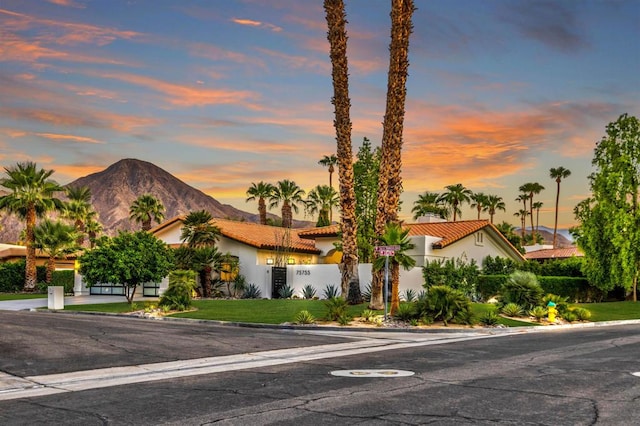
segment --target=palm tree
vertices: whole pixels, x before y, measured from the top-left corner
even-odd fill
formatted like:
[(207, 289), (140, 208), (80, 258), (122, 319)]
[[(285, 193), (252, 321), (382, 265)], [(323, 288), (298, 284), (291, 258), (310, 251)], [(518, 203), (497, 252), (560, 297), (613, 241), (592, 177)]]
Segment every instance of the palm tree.
[(439, 200), (449, 205), (453, 214), (453, 220), (455, 223), (458, 213), (461, 217), (461, 210), (460, 208), (461, 204), (470, 202), (472, 191), (464, 187), (462, 184), (459, 183), (454, 185), (449, 185), (444, 188), (448, 190), (441, 195)]
[(524, 249), (521, 247), (523, 242), (520, 236), (516, 235), (515, 231), (515, 227), (511, 224), (505, 221), (501, 222), (503, 223), (495, 225), (495, 226), (510, 243), (520, 251), (523, 252)]
[(540, 211), (544, 204), (543, 202), (538, 201), (532, 204), (532, 210), (533, 208), (536, 212), (536, 222), (535, 231), (536, 235), (538, 233), (539, 225), (539, 215)]
[(479, 192), (470, 194), (470, 200), (472, 201), (470, 205), (471, 208), (477, 208), (477, 219), (480, 220), (481, 212), (485, 210), (488, 201), (487, 199), (487, 195), (481, 192)]
[[(524, 203), (523, 204), (523, 211), (528, 212), (527, 206), (527, 202), (529, 199), (529, 194), (524, 192), (519, 195), (519, 196), (515, 198), (515, 201)], [(524, 243), (526, 229), (526, 225), (521, 227), (521, 232), (522, 240)], [(514, 212), (514, 216), (519, 216), (522, 211), (521, 209), (516, 215)], [(521, 222), (522, 224), (522, 219)], [(532, 231), (533, 233), (533, 228)]]
[(413, 219), (416, 220), (421, 216), (425, 216), (430, 214), (434, 214), (446, 219), (448, 218), (449, 211), (443, 206), (441, 201), (439, 200), (440, 194), (426, 191), (424, 194), (420, 194), (415, 202), (411, 211), (414, 213)]
[(262, 225), (267, 225), (267, 209), (265, 200), (271, 197), (275, 188), (272, 184), (261, 181), (257, 183), (252, 182), (251, 186), (246, 192), (247, 197), (246, 202), (258, 200), (258, 206), (260, 221)]
[(35, 247), (48, 255), (46, 266), (46, 283), (50, 285), (55, 268), (55, 260), (62, 258), (77, 251), (78, 247), (76, 244), (77, 235), (77, 231), (74, 225), (70, 225), (60, 221), (52, 221), (49, 219), (45, 219), (36, 226), (34, 230), (35, 238)]
[(0, 210), (5, 210), (16, 215), (25, 221), (26, 262), (24, 291), (35, 291), (37, 278), (36, 272), (35, 236), (34, 231), (37, 217), (42, 217), (47, 211), (63, 208), (63, 202), (54, 196), (56, 192), (60, 192), (64, 189), (50, 178), (54, 170), (38, 169), (35, 162), (24, 162), (12, 167), (5, 168), (7, 177), (0, 180), (0, 185), (9, 190), (9, 194), (0, 197)]
[(536, 182), (529, 182), (519, 187), (519, 190), (524, 193), (528, 193), (529, 201), (529, 211), (531, 223), (531, 233), (533, 237), (534, 232), (533, 209), (533, 196), (539, 194), (545, 187)]
[(559, 167), (550, 169), (550, 178), (555, 179), (557, 185), (557, 189), (555, 209), (555, 219), (554, 226), (553, 243), (553, 247), (556, 248), (557, 244), (557, 236), (558, 214), (559, 208), (560, 186), (562, 179), (565, 179), (571, 175), (571, 171), (561, 166)]
[(90, 203), (91, 199), (91, 191), (89, 187), (85, 186), (68, 186), (66, 189), (66, 193), (69, 200), (66, 204), (64, 209), (63, 216), (72, 220), (77, 231), (77, 243), (80, 247), (84, 244), (85, 236), (85, 223), (93, 218), (97, 213), (93, 209)]
[(490, 216), (490, 221), (493, 225), (494, 221), (494, 216), (498, 210), (506, 211), (506, 207), (502, 197), (495, 195), (488, 195), (487, 198), (485, 207), (488, 212)]
[(304, 204), (303, 196), (305, 195), (305, 191), (300, 188), (296, 183), (290, 180), (282, 180), (277, 183), (271, 196), (269, 208), (278, 207), (282, 203), (281, 211), (282, 215), (282, 226), (286, 228), (291, 228), (292, 226), (293, 216), (292, 211), (297, 213), (299, 211), (298, 204)]
[(328, 167), (329, 177), (329, 186), (332, 187), (332, 174), (334, 173), (335, 169), (335, 165), (337, 165), (338, 161), (336, 155), (332, 154), (328, 156), (324, 155), (322, 159), (318, 161), (318, 165), (319, 164), (325, 167)]
[(330, 218), (330, 211), (339, 204), (339, 197), (335, 190), (331, 187), (326, 185), (318, 185), (308, 193), (305, 203), (307, 212), (313, 215), (314, 214), (318, 213), (318, 219), (316, 225), (319, 227), (331, 225)]
[[(375, 231), (379, 235), (383, 234), (388, 223), (397, 223), (399, 201), (402, 190), (401, 167), (401, 154), (403, 142), (403, 132), (406, 98), (406, 86), (409, 64), (408, 56), (410, 35), (412, 31), (412, 16), (414, 9), (413, 0), (391, 0), (391, 38), (385, 114), (383, 122), (383, 131), (381, 149), (380, 175), (378, 183), (377, 210)], [(370, 309), (380, 309), (382, 305), (382, 275), (380, 271), (374, 271), (373, 275), (370, 305)]]
[(352, 123), (350, 117), (350, 106), (348, 72), (346, 18), (345, 8), (343, 0), (324, 0), (324, 6), (328, 28), (327, 37), (330, 47), (330, 57), (332, 68), (333, 97), (331, 102), (334, 106), (334, 125), (336, 132), (336, 155), (338, 165), (342, 239), (342, 256), (340, 264), (342, 294), (346, 294), (350, 304), (356, 304), (361, 302), (358, 268), (359, 263), (357, 238), (358, 230), (358, 224), (356, 214), (356, 196), (354, 188), (354, 175), (351, 136)]
[(151, 222), (154, 220), (159, 223), (165, 218), (163, 212), (165, 209), (160, 200), (150, 194), (145, 194), (138, 197), (132, 204), (130, 208), (130, 219), (138, 223), (141, 223), (143, 232), (151, 229)]
[[(409, 270), (414, 267), (416, 262), (414, 258), (406, 254), (407, 251), (413, 249), (415, 246), (408, 237), (409, 229), (403, 229), (401, 225), (396, 223), (390, 223), (387, 226), (383, 235), (379, 238), (382, 245), (389, 246), (397, 246), (399, 247), (389, 259), (392, 285), (391, 292), (391, 305), (390, 314), (394, 316), (399, 307), (399, 266), (402, 266), (405, 270)], [(374, 260), (373, 268), (378, 271), (383, 270), (385, 263), (384, 257), (380, 256)]]
[(221, 233), (219, 228), (210, 222), (213, 220), (212, 215), (205, 210), (200, 210), (189, 213), (183, 220), (180, 240), (187, 245), (186, 249), (179, 252), (186, 257), (182, 260), (188, 262), (194, 270), (200, 274), (200, 281), (202, 289), (202, 297), (211, 297), (211, 272), (216, 268), (216, 264), (220, 263), (221, 255), (216, 249), (215, 245)]
[(522, 209), (517, 212), (513, 215), (520, 218), (521, 226), (521, 236), (523, 243), (525, 240), (525, 234), (526, 218), (529, 213), (528, 210)]
[(84, 224), (84, 228), (89, 238), (90, 248), (94, 248), (98, 235), (102, 232), (103, 228), (101, 223), (96, 220), (96, 217), (92, 217)]

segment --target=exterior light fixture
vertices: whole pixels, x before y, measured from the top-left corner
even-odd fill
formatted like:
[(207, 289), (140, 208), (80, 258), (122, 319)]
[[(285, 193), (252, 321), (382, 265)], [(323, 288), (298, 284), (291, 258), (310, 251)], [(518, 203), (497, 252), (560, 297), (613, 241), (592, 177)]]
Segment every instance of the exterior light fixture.
[(289, 259), (288, 257), (287, 264), (288, 264), (292, 265), (296, 263), (294, 258), (290, 257)]
[(267, 258), (266, 260), (266, 264), (269, 265), (273, 265), (274, 263), (274, 259), (272, 258)]

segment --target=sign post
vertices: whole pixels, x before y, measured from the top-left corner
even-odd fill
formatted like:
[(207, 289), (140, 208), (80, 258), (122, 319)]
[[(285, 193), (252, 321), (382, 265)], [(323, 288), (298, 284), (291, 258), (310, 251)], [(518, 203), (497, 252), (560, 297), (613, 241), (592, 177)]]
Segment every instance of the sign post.
[(388, 292), (389, 270), (389, 257), (394, 256), (396, 251), (400, 249), (400, 245), (392, 245), (388, 246), (375, 246), (375, 253), (379, 256), (385, 256), (385, 278), (383, 295), (384, 299), (384, 319), (387, 320)]

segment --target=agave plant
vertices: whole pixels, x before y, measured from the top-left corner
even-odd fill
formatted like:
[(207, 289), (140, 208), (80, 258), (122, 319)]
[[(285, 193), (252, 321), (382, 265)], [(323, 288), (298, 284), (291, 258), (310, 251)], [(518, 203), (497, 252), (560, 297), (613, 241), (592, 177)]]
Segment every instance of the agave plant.
[(315, 323), (315, 318), (310, 312), (306, 310), (302, 310), (296, 314), (295, 321), (298, 324), (311, 324)]
[(537, 322), (541, 322), (543, 318), (547, 315), (548, 311), (544, 307), (540, 306), (535, 307), (529, 311), (529, 315), (535, 318)]
[(314, 298), (316, 294), (316, 290), (312, 285), (308, 284), (303, 287), (302, 295), (303, 294), (303, 299), (312, 299)]

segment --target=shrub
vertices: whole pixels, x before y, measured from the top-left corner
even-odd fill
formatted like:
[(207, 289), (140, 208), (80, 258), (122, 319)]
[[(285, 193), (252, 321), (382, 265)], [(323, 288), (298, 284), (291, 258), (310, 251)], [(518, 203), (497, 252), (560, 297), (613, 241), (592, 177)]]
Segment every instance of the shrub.
[(495, 310), (491, 310), (487, 312), (486, 312), (480, 317), (479, 321), (482, 325), (489, 326), (494, 326), (498, 324), (499, 322), (500, 317), (496, 311)]
[(367, 283), (365, 287), (365, 289), (362, 293), (363, 300), (366, 302), (370, 302), (371, 298), (371, 284), (369, 283)]
[(480, 296), (482, 300), (487, 300), (495, 295), (499, 294), (501, 288), (506, 281), (507, 281), (508, 275), (480, 275), (478, 278), (478, 282), (477, 289)]
[(293, 295), (293, 288), (287, 284), (286, 284), (280, 288), (278, 292), (279, 297), (283, 299), (288, 299), (292, 297)]
[(563, 315), (564, 320), (570, 323), (574, 322), (579, 319), (578, 318), (576, 314), (572, 311), (567, 311), (569, 312), (566, 312), (564, 316)]
[(366, 322), (372, 322), (374, 317), (376, 316), (375, 312), (374, 311), (369, 309), (366, 309), (362, 311), (361, 315), (362, 319)]
[(248, 285), (247, 285), (242, 296), (243, 299), (257, 299), (261, 297), (261, 292), (257, 285), (253, 283), (252, 283)]
[(26, 262), (23, 260), (13, 262), (9, 262), (0, 264), (0, 292), (12, 293), (21, 291), (23, 289), (25, 280), (25, 266)]
[(311, 285), (307, 284), (303, 288), (302, 294), (304, 299), (312, 299), (315, 297), (316, 293), (316, 289)]
[(420, 316), (430, 316), (435, 320), (442, 320), (446, 325), (462, 311), (466, 311), (470, 310), (470, 301), (461, 291), (445, 286), (433, 286), (428, 292), (426, 298), (415, 303)]
[(585, 308), (579, 307), (577, 307), (570, 311), (570, 312), (574, 314), (579, 321), (588, 321), (591, 317), (591, 311)]
[(324, 290), (323, 295), (325, 299), (329, 299), (336, 298), (338, 297), (340, 292), (338, 288), (334, 285), (327, 285)]
[(601, 299), (605, 296), (594, 287), (590, 286), (586, 278), (580, 277), (548, 276), (539, 277), (539, 282), (545, 292), (559, 295), (564, 297), (568, 297), (572, 302), (589, 302)]
[(407, 289), (404, 293), (404, 300), (407, 302), (411, 302), (415, 300), (417, 296), (416, 293), (417, 292), (413, 289)]
[(327, 309), (326, 319), (330, 321), (337, 321), (341, 316), (345, 316), (347, 314), (347, 310), (348, 304), (346, 300), (340, 297), (333, 297), (324, 301), (325, 306)]
[(541, 306), (536, 306), (529, 311), (529, 315), (533, 317), (539, 322), (548, 314), (547, 309)]
[(196, 272), (189, 270), (176, 270), (169, 273), (169, 286), (163, 294), (158, 302), (158, 306), (163, 307), (167, 307), (171, 310), (177, 310), (181, 311), (186, 310), (191, 307), (192, 301), (192, 294), (196, 286)]
[(462, 257), (457, 259), (435, 260), (427, 262), (423, 268), (424, 286), (427, 291), (433, 286), (444, 285), (461, 291), (468, 297), (477, 299), (477, 288), (478, 268), (475, 259), (467, 263)]
[(342, 314), (337, 318), (337, 322), (342, 326), (345, 326), (349, 324), (352, 320), (353, 318), (346, 312)]
[(471, 309), (463, 310), (458, 312), (454, 317), (453, 322), (457, 324), (462, 324), (472, 326), (477, 322), (476, 316)]
[(537, 280), (536, 276), (532, 273), (528, 272), (517, 271), (512, 273), (502, 287), (500, 292), (503, 303), (515, 303), (529, 310), (538, 305), (542, 302), (543, 291)]
[(41, 293), (47, 293), (47, 286), (60, 286), (64, 287), (64, 293), (69, 294), (74, 292), (74, 270), (57, 270), (53, 272), (52, 279), (50, 285), (43, 281), (38, 282), (38, 291)]
[(315, 319), (313, 315), (308, 311), (306, 310), (302, 310), (296, 314), (295, 321), (298, 324), (311, 324), (315, 323)]
[(554, 303), (558, 313), (561, 316), (569, 310), (569, 306), (567, 302), (567, 297), (563, 297), (555, 294), (548, 294), (542, 298), (542, 306), (548, 306), (549, 302), (553, 302)]
[(503, 314), (509, 317), (515, 317), (522, 316), (523, 312), (523, 311), (522, 307), (515, 303), (509, 303), (505, 305), (504, 305), (501, 310), (502, 314)]
[(233, 297), (235, 297), (240, 294), (244, 294), (243, 293), (247, 285), (245, 276), (241, 274), (237, 274), (234, 279), (232, 288), (233, 290)]
[(399, 307), (395, 313), (395, 318), (401, 321), (407, 322), (417, 317), (416, 309), (415, 308), (415, 304), (411, 303), (400, 303)]
[(483, 274), (488, 275), (507, 275), (513, 272), (518, 268), (518, 264), (514, 260), (497, 256), (494, 258), (490, 255), (485, 257), (482, 261), (482, 270)]

